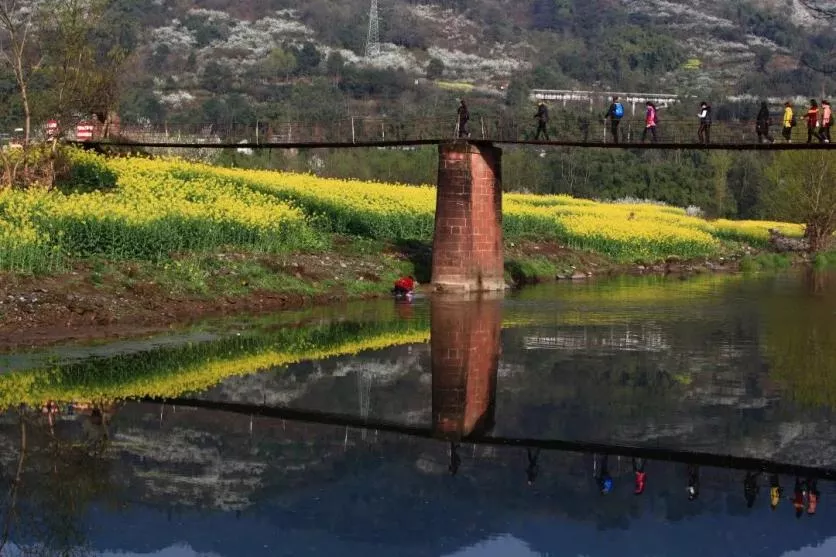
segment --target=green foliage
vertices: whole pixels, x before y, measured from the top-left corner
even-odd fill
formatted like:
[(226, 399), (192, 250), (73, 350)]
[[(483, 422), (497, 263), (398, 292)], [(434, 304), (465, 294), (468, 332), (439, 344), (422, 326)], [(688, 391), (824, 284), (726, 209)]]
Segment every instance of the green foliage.
[(765, 324), (763, 332), (766, 359), (770, 367), (770, 377), (786, 389), (789, 396), (802, 404), (815, 407), (836, 408), (836, 330), (833, 326), (833, 304), (834, 274), (811, 271), (804, 276), (803, 296), (765, 296), (762, 312)]
[(426, 72), (426, 77), (431, 80), (438, 79), (442, 77), (445, 69), (443, 62), (437, 58), (431, 58), (428, 64)]
[(786, 269), (792, 265), (792, 256), (787, 254), (767, 253), (762, 253), (754, 256), (746, 255), (740, 260), (740, 270), (746, 273), (762, 271), (772, 271)]
[(56, 177), (56, 186), (65, 193), (81, 193), (102, 190), (108, 190), (114, 188), (117, 182), (117, 175), (106, 163), (102, 158), (93, 154), (79, 149), (70, 148), (60, 150), (60, 155), (66, 166), (66, 170), (63, 174)]
[(559, 272), (554, 263), (543, 257), (536, 257), (522, 258), (517, 258), (507, 259), (504, 264), (506, 272), (514, 283), (518, 285), (553, 280)]
[(836, 229), (836, 190), (833, 186), (836, 181), (836, 162), (830, 154), (823, 151), (809, 151), (795, 152), (780, 152), (769, 167), (768, 174), (772, 182), (764, 197), (764, 203), (769, 216), (778, 219), (786, 219), (806, 224), (812, 252), (827, 247), (830, 237)]

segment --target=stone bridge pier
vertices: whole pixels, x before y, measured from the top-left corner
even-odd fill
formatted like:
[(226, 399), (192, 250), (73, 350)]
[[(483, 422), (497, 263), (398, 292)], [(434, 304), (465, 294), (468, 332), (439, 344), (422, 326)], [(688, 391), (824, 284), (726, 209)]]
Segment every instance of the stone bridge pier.
[(501, 150), (486, 142), (454, 141), (440, 145), (434, 236), (432, 250), (432, 283), (434, 291), (457, 292), (499, 291), (505, 289), (502, 219)]
[(438, 297), (431, 300), (432, 427), (436, 436), (446, 439), (455, 440), (488, 432), (493, 428), (498, 364), (500, 356), (501, 310), (501, 300), (499, 295), (472, 300), (460, 299), (451, 300)]

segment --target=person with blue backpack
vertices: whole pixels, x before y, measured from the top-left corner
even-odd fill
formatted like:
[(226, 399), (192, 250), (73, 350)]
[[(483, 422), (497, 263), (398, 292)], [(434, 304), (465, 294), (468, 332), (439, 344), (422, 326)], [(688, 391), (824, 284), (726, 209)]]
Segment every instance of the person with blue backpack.
[(619, 100), (619, 96), (614, 96), (612, 103), (604, 116), (604, 120), (610, 118), (610, 129), (614, 144), (615, 143), (619, 143), (618, 133), (618, 129), (621, 119), (624, 115), (624, 109), (623, 105)]

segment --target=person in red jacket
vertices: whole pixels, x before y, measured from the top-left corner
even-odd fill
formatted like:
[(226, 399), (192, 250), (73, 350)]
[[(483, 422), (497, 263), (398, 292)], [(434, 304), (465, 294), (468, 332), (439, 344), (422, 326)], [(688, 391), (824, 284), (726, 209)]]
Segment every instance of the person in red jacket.
[(822, 138), (819, 132), (819, 128), (820, 124), (819, 119), (819, 111), (817, 103), (815, 99), (811, 99), (809, 108), (806, 115), (807, 123), (807, 144), (811, 143), (814, 137), (822, 141)]
[(646, 104), (646, 109), (645, 128), (642, 135), (642, 141), (644, 142), (649, 131), (652, 137), (651, 141), (654, 143), (657, 141), (656, 128), (658, 120), (657, 117), (657, 110), (655, 106), (652, 102), (648, 101)]
[(396, 297), (403, 298), (410, 298), (413, 296), (416, 283), (412, 276), (405, 276), (407, 277), (402, 277), (395, 281), (392, 292)]

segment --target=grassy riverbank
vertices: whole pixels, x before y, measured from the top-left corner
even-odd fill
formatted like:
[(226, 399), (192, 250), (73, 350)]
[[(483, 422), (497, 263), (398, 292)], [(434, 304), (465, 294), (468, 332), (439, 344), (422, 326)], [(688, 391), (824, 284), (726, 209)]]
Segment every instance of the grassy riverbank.
[[(54, 325), (70, 330), (125, 323), (158, 325), (206, 314), (287, 307), (313, 301), (385, 294), (396, 276), (407, 273), (428, 279), (435, 196), (434, 188), (316, 178), (311, 175), (229, 169), (179, 161), (132, 158), (107, 159), (85, 152), (71, 152), (72, 172), (58, 190), (0, 191), (0, 335)], [(800, 225), (755, 221), (707, 220), (687, 215), (683, 209), (651, 204), (601, 203), (562, 196), (505, 194), (503, 210), (508, 279), (516, 282), (632, 270), (667, 271), (730, 260), (766, 247), (769, 227), (795, 237), (803, 232)]]

